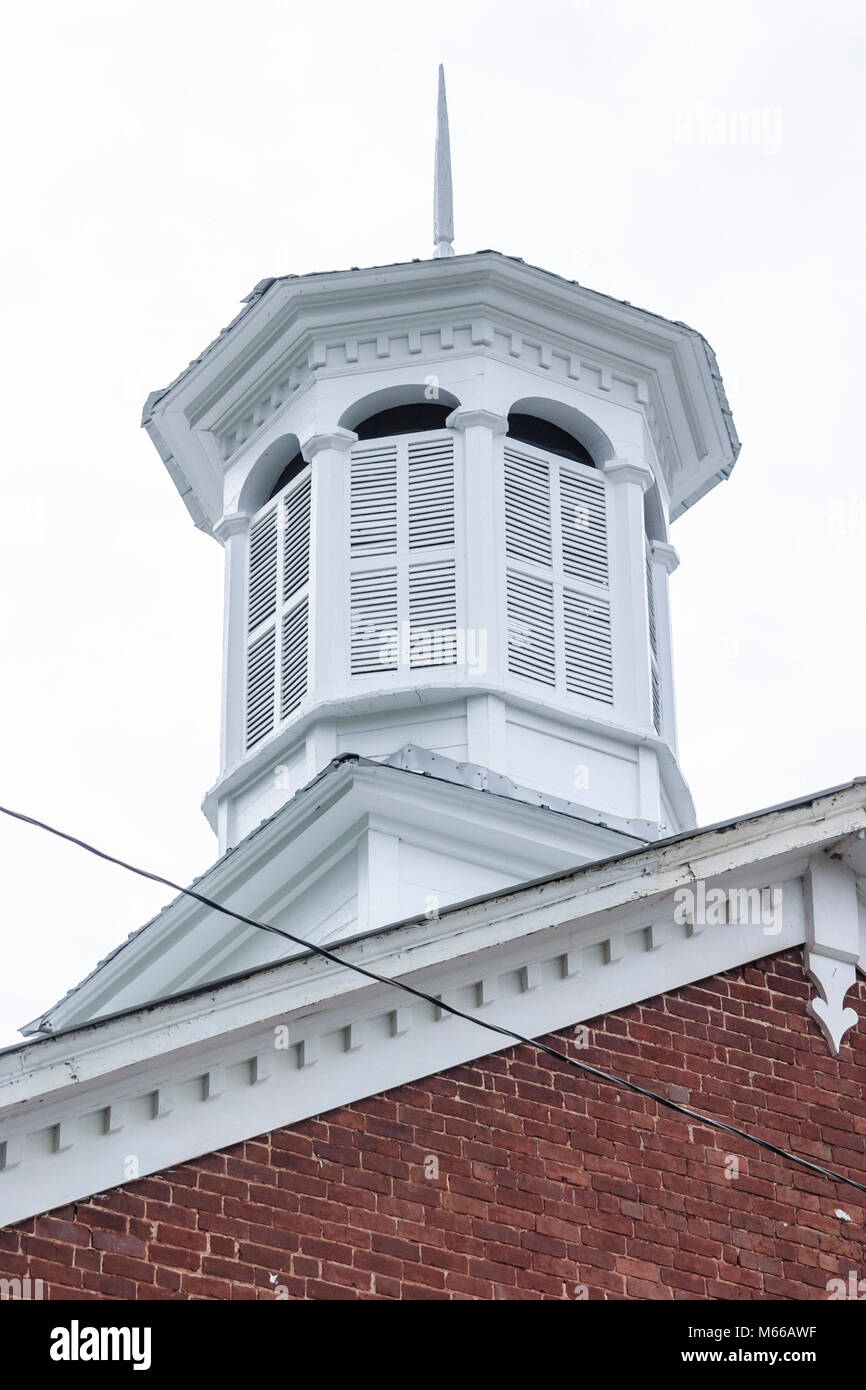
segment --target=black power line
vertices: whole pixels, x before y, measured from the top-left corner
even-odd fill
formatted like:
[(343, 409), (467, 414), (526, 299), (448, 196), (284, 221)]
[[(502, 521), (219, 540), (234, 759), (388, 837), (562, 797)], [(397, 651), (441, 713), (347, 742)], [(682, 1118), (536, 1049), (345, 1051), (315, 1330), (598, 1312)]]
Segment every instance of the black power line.
[(774, 1155), (830, 1180), (843, 1183), (866, 1194), (866, 1186), (846, 1175), (824, 1167), (723, 1121), (703, 1114), (637, 1084), (581, 1061), (547, 1044), (464, 1011), (399, 979), (393, 979), (351, 962), (324, 947), (276, 927), (245, 916), (190, 888), (184, 887), (163, 876), (136, 866), (97, 848), (92, 844), (28, 815), (0, 806), (0, 813), (40, 829), (77, 846), (99, 858), (197, 901), (207, 907), (251, 927), (282, 937), (322, 957), (371, 980), (400, 990), (451, 1014), (513, 1041), (530, 1046), (545, 1054), (598, 1079), (649, 1099), (694, 1121), (749, 1142)]

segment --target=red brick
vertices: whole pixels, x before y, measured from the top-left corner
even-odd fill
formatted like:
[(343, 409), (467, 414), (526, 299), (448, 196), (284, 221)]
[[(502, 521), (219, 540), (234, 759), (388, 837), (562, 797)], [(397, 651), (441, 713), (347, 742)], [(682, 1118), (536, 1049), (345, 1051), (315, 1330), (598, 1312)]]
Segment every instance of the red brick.
[[(601, 1082), (526, 1047), (517, 1047), (271, 1133), (0, 1231), (0, 1274), (45, 1279), (47, 1296), (86, 1298), (275, 1299), (278, 1286), (292, 1299), (489, 1300), (572, 1299), (579, 1284), (601, 1299), (802, 1299), (826, 1297), (827, 1279), (866, 1266), (863, 1208), (843, 1186), (761, 1152), (745, 1141), (673, 1114), (650, 1099)], [(735, 1124), (820, 1163), (866, 1174), (866, 1044), (851, 1034), (839, 1059), (831, 1058), (806, 1010), (810, 994), (799, 951), (790, 951), (591, 1021), (589, 1062), (669, 1095), (687, 1091), (694, 1110)], [(581, 1061), (570, 1028), (549, 1040)], [(740, 1156), (740, 1176), (732, 1182), (723, 1176), (728, 1153)], [(866, 984), (852, 990), (852, 1004), (866, 1015)], [(439, 1158), (439, 1179), (424, 1179), (425, 1157)], [(851, 1214), (850, 1223), (834, 1216), (837, 1206)]]

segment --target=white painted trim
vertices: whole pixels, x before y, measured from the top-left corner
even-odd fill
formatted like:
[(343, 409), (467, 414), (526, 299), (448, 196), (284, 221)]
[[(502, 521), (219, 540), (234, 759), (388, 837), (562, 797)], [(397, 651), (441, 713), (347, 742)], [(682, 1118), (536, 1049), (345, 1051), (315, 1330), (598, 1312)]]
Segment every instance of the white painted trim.
[[(127, 1181), (122, 1160), (136, 1154), (141, 1175), (508, 1046), (475, 1026), (360, 977), (344, 965), (304, 955), (195, 994), (168, 1000), (0, 1054), (0, 1127), (6, 1163), (0, 1170), (0, 1225)], [(343, 944), (340, 955), (391, 978), (405, 978), (425, 991), (530, 1036), (539, 1036), (808, 941), (848, 957), (854, 937), (849, 913), (840, 938), (836, 918), (840, 896), (851, 907), (854, 867), (840, 875), (826, 856), (866, 830), (866, 789), (859, 783), (808, 802), (684, 837), (444, 912), (439, 920), (413, 922)], [(777, 933), (734, 922), (694, 930), (672, 911), (674, 889), (700, 882), (726, 889), (779, 885), (785, 908)], [(275, 1048), (275, 1027), (288, 1025), (289, 1048)], [(857, 877), (866, 867), (857, 857)]]

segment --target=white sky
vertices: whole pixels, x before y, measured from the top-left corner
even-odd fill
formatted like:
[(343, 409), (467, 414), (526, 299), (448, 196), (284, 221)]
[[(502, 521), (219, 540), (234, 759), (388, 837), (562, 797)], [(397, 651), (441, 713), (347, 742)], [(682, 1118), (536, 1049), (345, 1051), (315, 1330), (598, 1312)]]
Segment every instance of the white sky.
[[(492, 247), (701, 329), (716, 349), (744, 447), (734, 475), (673, 528), (682, 563), (672, 582), (682, 761), (704, 823), (827, 787), (864, 772), (862, 593), (866, 506), (863, 478), (863, 159), (866, 23), (860, 0), (565, 0), (320, 1), (317, 5), (227, 0), (39, 0), (7, 10), (0, 72), (6, 212), (2, 225), (4, 437), (0, 719), (4, 731), (0, 799), (185, 883), (216, 858), (215, 840), (198, 806), (217, 773), (222, 550), (196, 530), (138, 419), (147, 392), (164, 385), (235, 315), (241, 298), (264, 276), (388, 262), (430, 255), (436, 64), (445, 60), (452, 136), (458, 252)], [(0, 1045), (52, 1002), (164, 902), (167, 893), (0, 817)]]

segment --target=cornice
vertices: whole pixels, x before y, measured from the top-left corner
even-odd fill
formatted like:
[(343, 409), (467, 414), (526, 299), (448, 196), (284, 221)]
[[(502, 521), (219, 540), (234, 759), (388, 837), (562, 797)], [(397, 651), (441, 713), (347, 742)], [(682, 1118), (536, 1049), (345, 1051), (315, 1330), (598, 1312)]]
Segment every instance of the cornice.
[(527, 323), (518, 332), (513, 316), (488, 304), (475, 313), (465, 304), (449, 314), (439, 310), (423, 312), (413, 305), (384, 325), (381, 319), (324, 330), (314, 324), (305, 329), (297, 322), (297, 338), (285, 342), (279, 360), (260, 373), (258, 358), (248, 364), (246, 373), (255, 379), (229, 403), (190, 422), (214, 432), (224, 464), (230, 462), (306, 384), (318, 377), (385, 370), (414, 363), (420, 368), (448, 357), (488, 355), (538, 375), (581, 386), (584, 391), (643, 410), (660, 455), (673, 447), (658, 426), (657, 416), (665, 417), (654, 369), (625, 363), (614, 353)]
[[(443, 1010), (356, 975), (349, 963), (362, 964), (387, 978), (402, 978), (458, 1007), (529, 1036), (539, 1036), (806, 942), (812, 976), (826, 988), (832, 961), (856, 968), (856, 871), (866, 868), (864, 786), (854, 786), (640, 850), (444, 911), (440, 919), (415, 920), (341, 944), (341, 964), (307, 954), (0, 1054), (0, 1225), (128, 1181), (131, 1156), (139, 1177), (271, 1129), (512, 1045)], [(734, 916), (715, 926), (673, 910), (677, 888), (781, 891), (784, 909), (771, 932)], [(852, 1020), (838, 991), (830, 989), (813, 1011), (835, 1050)], [(844, 902), (845, 926), (836, 919)]]
[[(218, 455), (226, 465), (306, 386), (324, 374), (384, 369), (415, 360), (420, 365), (465, 352), (493, 355), (543, 377), (549, 374), (600, 396), (609, 394), (643, 412), (674, 499), (674, 516), (734, 466), (717, 369), (701, 336), (691, 329), (492, 252), (438, 261), (273, 281), (222, 336), (165, 392), (153, 394), (147, 408), (147, 428), (156, 435), (156, 421), (170, 409), (180, 410), (189, 431), (213, 434)], [(177, 460), (181, 442), (160, 449), (182, 491), (190, 487)], [(690, 458), (678, 456), (688, 437)]]

